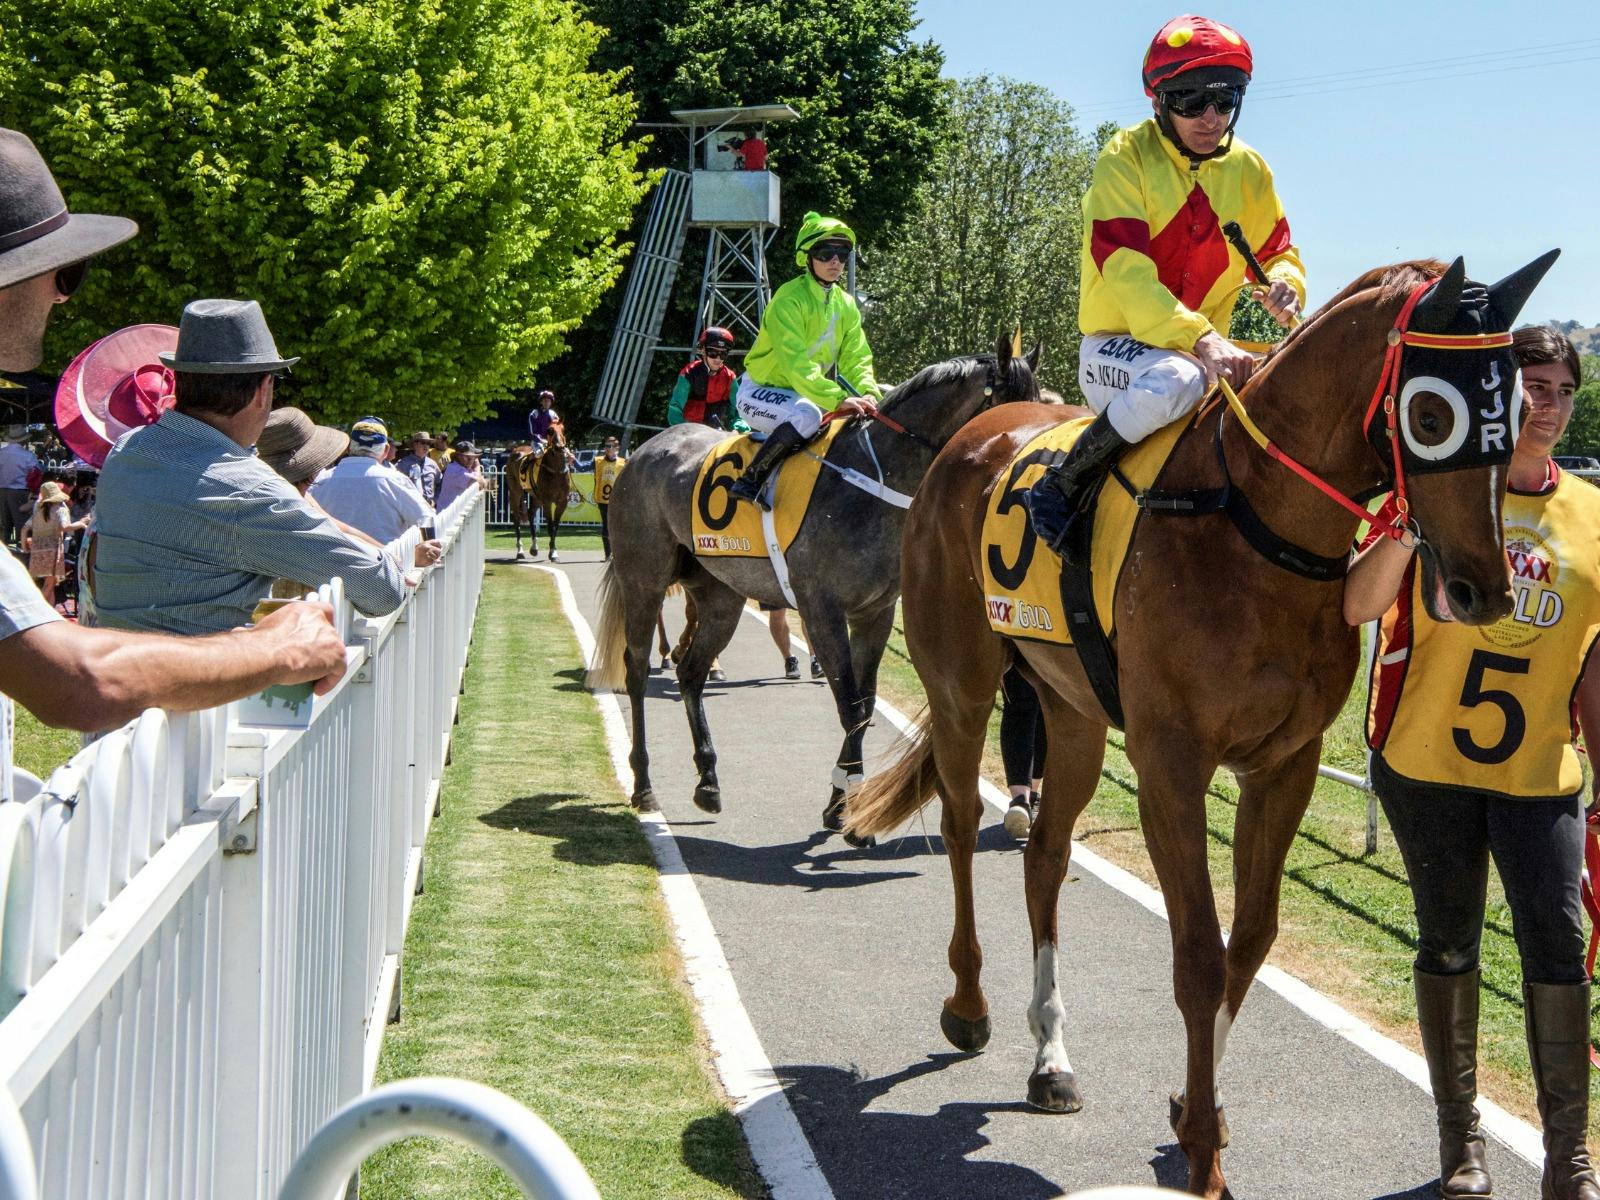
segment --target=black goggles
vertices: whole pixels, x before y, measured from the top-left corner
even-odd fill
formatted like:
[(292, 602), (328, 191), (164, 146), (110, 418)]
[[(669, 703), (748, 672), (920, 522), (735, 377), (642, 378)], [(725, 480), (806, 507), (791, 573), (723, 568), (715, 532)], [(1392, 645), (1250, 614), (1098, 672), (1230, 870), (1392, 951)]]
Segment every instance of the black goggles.
[(1239, 87), (1231, 88), (1166, 90), (1161, 93), (1163, 102), (1168, 111), (1183, 118), (1195, 118), (1201, 116), (1208, 107), (1214, 107), (1219, 115), (1229, 115), (1239, 106), (1244, 94), (1244, 89)]
[(809, 252), (809, 256), (812, 261), (822, 262), (843, 261), (848, 258), (850, 251), (848, 247), (823, 245), (814, 248)]
[(728, 349), (722, 346), (713, 344), (708, 344), (702, 348), (703, 355), (707, 357), (715, 357), (722, 358), (727, 356)]

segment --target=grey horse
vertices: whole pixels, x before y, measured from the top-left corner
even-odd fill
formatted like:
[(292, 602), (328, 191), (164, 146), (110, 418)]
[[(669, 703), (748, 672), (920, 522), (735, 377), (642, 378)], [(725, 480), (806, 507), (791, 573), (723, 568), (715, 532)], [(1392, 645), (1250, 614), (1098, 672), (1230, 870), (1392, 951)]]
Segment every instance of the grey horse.
[[(663, 598), (671, 584), (681, 584), (695, 600), (699, 624), (676, 672), (692, 735), (698, 780), (693, 802), (707, 813), (722, 809), (715, 753), (701, 697), (712, 662), (731, 640), (747, 597), (769, 604), (786, 604), (774, 569), (766, 558), (695, 557), (690, 504), (705, 454), (725, 435), (701, 424), (680, 424), (652, 437), (630, 458), (613, 491), (609, 516), (613, 556), (600, 581), (601, 615), (590, 685), (629, 692), (632, 716), (633, 806), (642, 811), (656, 810), (645, 738), (644, 705), (651, 639)], [(811, 645), (830, 682), (844, 734), (822, 823), (829, 829), (842, 829), (843, 797), (862, 778), (864, 732), (875, 705), (877, 671), (892, 627), (900, 586), (901, 537), (906, 510), (855, 485), (839, 470), (823, 468), (805, 517), (786, 555), (793, 590)], [(1027, 356), (1015, 355), (1009, 338), (1002, 338), (994, 355), (960, 358), (926, 368), (888, 394), (880, 407), (889, 422), (855, 420), (833, 440), (825, 461), (840, 469), (851, 469), (905, 495), (913, 494), (940, 447), (977, 412), (1003, 401), (1039, 399), (1036, 346)]]

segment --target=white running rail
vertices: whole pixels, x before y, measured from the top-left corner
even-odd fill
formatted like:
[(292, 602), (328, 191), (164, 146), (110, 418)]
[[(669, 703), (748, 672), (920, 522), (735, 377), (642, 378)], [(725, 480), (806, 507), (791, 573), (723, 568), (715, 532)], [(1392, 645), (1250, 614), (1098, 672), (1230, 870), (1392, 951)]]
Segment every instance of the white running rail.
[[(346, 676), (315, 708), (309, 729), (285, 730), (242, 725), (230, 707), (171, 718), (155, 710), (82, 750), (37, 788), (19, 772), (13, 792), (8, 751), (1, 763), (0, 876), (0, 1110), (14, 1097), (35, 1162), (38, 1195), (55, 1200), (111, 1200), (133, 1196), (180, 1200), (273, 1200), (297, 1155), (328, 1117), (371, 1085), (383, 1031), (398, 996), (399, 959), (449, 742), (482, 579), (485, 505), (474, 488), (437, 518), (445, 553), (396, 613), (374, 621), (355, 614), (337, 586), (325, 589), (348, 647)], [(0, 1111), (0, 1197), (16, 1169), (15, 1138)]]

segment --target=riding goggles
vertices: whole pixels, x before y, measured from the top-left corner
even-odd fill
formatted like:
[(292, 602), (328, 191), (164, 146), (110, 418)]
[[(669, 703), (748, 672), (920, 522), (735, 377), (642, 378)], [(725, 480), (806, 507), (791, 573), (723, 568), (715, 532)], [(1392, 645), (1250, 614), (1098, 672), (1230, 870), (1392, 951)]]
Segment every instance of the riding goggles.
[(1179, 89), (1165, 90), (1161, 94), (1164, 105), (1171, 114), (1188, 119), (1200, 117), (1208, 106), (1214, 107), (1219, 115), (1230, 115), (1242, 101), (1245, 89), (1241, 87), (1206, 89)]
[(809, 256), (811, 260), (819, 262), (844, 261), (848, 258), (850, 251), (847, 246), (827, 245), (820, 245), (809, 251)]

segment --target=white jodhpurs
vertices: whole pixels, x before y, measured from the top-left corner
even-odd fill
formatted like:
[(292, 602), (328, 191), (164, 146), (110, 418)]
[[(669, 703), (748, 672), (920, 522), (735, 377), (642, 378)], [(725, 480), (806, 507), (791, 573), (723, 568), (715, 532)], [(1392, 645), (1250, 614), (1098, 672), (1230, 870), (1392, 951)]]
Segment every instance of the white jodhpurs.
[(814, 437), (822, 427), (823, 413), (819, 406), (790, 389), (758, 384), (746, 372), (740, 379), (736, 400), (737, 411), (755, 433), (769, 434), (784, 423), (791, 424), (806, 440)]
[(1208, 390), (1205, 371), (1197, 359), (1181, 351), (1153, 348), (1124, 333), (1098, 333), (1085, 336), (1080, 347), (1079, 381), (1089, 405), (1098, 413), (1104, 413), (1114, 430), (1127, 442), (1138, 442), (1195, 409)]

